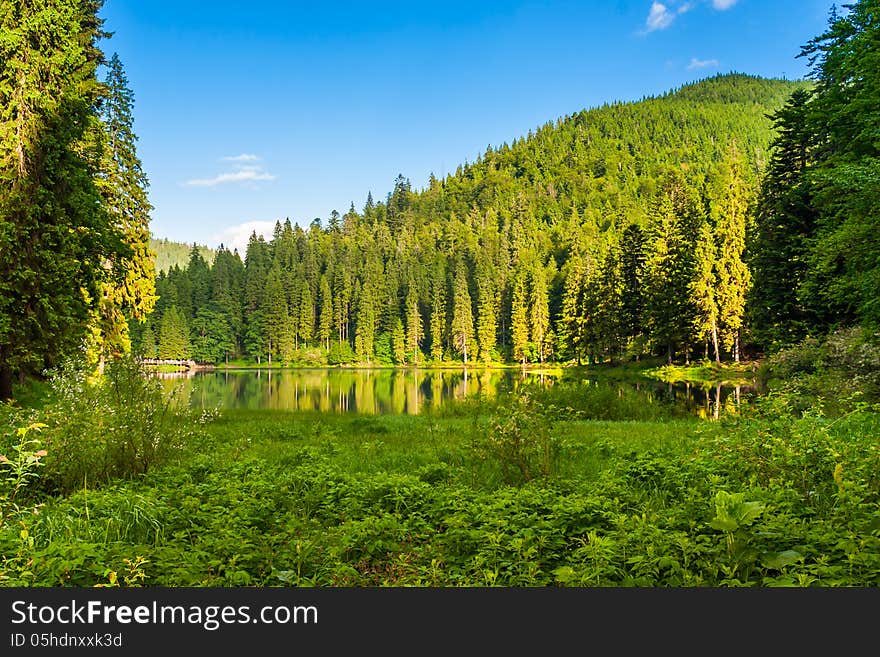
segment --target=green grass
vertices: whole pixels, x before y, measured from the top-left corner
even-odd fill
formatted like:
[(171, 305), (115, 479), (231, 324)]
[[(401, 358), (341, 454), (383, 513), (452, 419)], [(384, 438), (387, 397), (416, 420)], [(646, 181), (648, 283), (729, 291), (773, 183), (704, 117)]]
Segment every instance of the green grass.
[(243, 410), (227, 411), (201, 427), (173, 457), (142, 475), (60, 495), (40, 494), (36, 481), (29, 507), (0, 530), (0, 583), (22, 586), (90, 586), (107, 582), (111, 570), (131, 585), (164, 586), (873, 586), (880, 584), (880, 415), (863, 410), (836, 419), (791, 413), (785, 397), (771, 396), (758, 406), (713, 422), (654, 409), (637, 420), (624, 417), (636, 409), (628, 398), (597, 389), (558, 388), (518, 400), (476, 403), (421, 416), (366, 416)]

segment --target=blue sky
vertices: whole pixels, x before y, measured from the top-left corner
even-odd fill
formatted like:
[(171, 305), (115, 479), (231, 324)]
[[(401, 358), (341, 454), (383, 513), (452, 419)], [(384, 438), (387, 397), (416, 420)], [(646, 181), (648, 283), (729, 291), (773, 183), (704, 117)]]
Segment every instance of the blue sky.
[(774, 77), (801, 78), (807, 73), (807, 62), (796, 57), (804, 43), (824, 30), (832, 0), (632, 0), (501, 2), (312, 2), (107, 0), (101, 15), (113, 37), (101, 43), (106, 54), (119, 53), (134, 93), (138, 152), (149, 177), (153, 235), (182, 242), (243, 247), (252, 229), (270, 234), (275, 221), (287, 218), (304, 225), (335, 210), (344, 213), (352, 202), (361, 210), (368, 192), (383, 200), (400, 172), (419, 190), (433, 173), (440, 178), (487, 149), (516, 139), (548, 121), (608, 102), (638, 100), (707, 76), (732, 71)]

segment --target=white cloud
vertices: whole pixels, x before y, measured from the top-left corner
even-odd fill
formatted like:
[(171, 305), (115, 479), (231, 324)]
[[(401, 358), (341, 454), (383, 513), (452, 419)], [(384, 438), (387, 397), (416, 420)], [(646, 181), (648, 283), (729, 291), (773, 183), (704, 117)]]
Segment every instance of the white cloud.
[(251, 154), (240, 154), (240, 155), (228, 157), (224, 157), (222, 161), (237, 162), (241, 163), (246, 162), (256, 162), (261, 159), (259, 156)]
[(689, 70), (693, 70), (707, 68), (718, 67), (720, 62), (716, 59), (701, 60), (697, 58), (692, 58), (690, 63), (687, 68)]
[(270, 181), (276, 180), (275, 176), (261, 169), (249, 167), (238, 171), (223, 173), (208, 179), (194, 179), (186, 182), (184, 186), (195, 187), (214, 187), (223, 184), (245, 182)]
[(646, 30), (649, 32), (665, 29), (671, 25), (675, 17), (664, 4), (654, 1), (651, 6), (646, 22)]
[[(673, 6), (668, 6), (655, 0), (652, 4), (646, 22), (646, 32), (666, 29), (673, 23), (676, 17), (689, 11), (694, 8), (694, 3), (689, 1), (681, 4), (677, 7)], [(676, 0), (671, 1), (676, 3)]]
[(268, 172), (262, 164), (255, 164), (262, 160), (259, 156), (250, 154), (242, 154), (237, 156), (225, 157), (221, 161), (231, 162), (233, 170), (221, 173), (211, 178), (193, 179), (187, 181), (182, 184), (188, 187), (214, 187), (225, 184), (250, 183), (275, 180), (276, 176)]
[[(653, 0), (646, 21), (645, 33), (662, 30), (671, 26), (677, 17), (694, 9), (699, 3), (695, 0), (687, 0), (683, 2), (679, 0), (666, 0), (668, 4)], [(710, 2), (713, 8), (719, 11), (724, 11), (736, 5), (739, 0), (705, 0)]]
[(231, 251), (237, 249), (240, 256), (244, 259), (250, 237), (253, 232), (263, 236), (267, 241), (272, 239), (276, 222), (274, 221), (250, 221), (241, 224), (228, 227), (212, 236), (211, 243), (216, 247), (222, 244)]

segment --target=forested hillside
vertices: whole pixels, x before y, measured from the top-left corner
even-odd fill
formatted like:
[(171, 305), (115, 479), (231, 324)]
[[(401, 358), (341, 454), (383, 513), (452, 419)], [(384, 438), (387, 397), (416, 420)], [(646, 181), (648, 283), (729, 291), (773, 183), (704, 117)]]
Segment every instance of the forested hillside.
[(289, 220), (278, 223), (272, 240), (252, 235), (244, 260), (222, 248), (211, 265), (200, 251), (191, 253), (187, 265), (174, 267), (157, 278), (157, 309), (146, 324), (135, 327), (143, 353), (216, 362), (243, 357), (254, 361), (406, 364), (443, 361), (592, 362), (659, 352), (671, 359), (701, 356), (739, 358), (748, 333), (743, 317), (750, 278), (745, 259), (745, 232), (753, 214), (760, 176), (770, 161), (771, 113), (778, 111), (792, 92), (810, 85), (729, 73), (652, 98), (582, 111), (549, 123), (508, 144), (493, 148), (442, 180), (432, 176), (426, 189), (416, 191), (401, 174), (383, 201), (368, 195), (364, 206), (302, 228)]
[[(164, 238), (160, 239), (154, 237), (149, 240), (149, 247), (154, 255), (156, 272), (167, 272), (173, 268), (186, 268), (189, 262), (192, 245), (184, 243), (172, 241)], [(198, 245), (198, 250), (207, 263), (213, 263), (216, 251), (204, 245)]]

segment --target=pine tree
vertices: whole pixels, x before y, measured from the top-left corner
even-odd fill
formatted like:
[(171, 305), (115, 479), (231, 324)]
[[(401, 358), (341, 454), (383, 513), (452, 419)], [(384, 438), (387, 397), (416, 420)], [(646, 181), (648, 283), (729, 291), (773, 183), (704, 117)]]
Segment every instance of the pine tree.
[(772, 348), (797, 343), (819, 324), (818, 314), (815, 310), (817, 300), (805, 293), (804, 282), (808, 274), (810, 246), (816, 231), (818, 215), (813, 203), (813, 186), (806, 172), (811, 163), (814, 138), (807, 121), (807, 104), (811, 95), (805, 90), (796, 90), (782, 109), (772, 115), (777, 135), (772, 145), (773, 155), (761, 185), (754, 225), (749, 232), (748, 263), (754, 274), (754, 283), (748, 294), (748, 305), (751, 328), (760, 345)]
[(123, 238), (126, 251), (122, 256), (107, 260), (105, 266), (108, 270), (107, 280), (100, 286), (100, 308), (97, 314), (98, 351), (99, 367), (102, 371), (104, 360), (109, 355), (125, 353), (130, 350), (128, 326), (131, 319), (142, 323), (156, 303), (154, 254), (149, 250), (151, 205), (147, 198), (148, 180), (137, 153), (133, 121), (133, 97), (120, 59), (115, 52), (109, 61), (99, 116), (101, 123), (100, 142), (102, 154), (96, 183), (112, 222)]
[(496, 276), (494, 270), (483, 256), (478, 260), (477, 277), (478, 307), (477, 332), (477, 339), (479, 350), (479, 358), (487, 363), (491, 362), (493, 353), (496, 347), (497, 338), (496, 289)]
[(474, 352), (474, 328), (472, 302), (468, 287), (468, 282), (465, 263), (459, 263), (453, 287), (453, 316), (451, 326), (452, 347), (462, 355), (465, 366), (468, 362), (468, 356)]
[(720, 361), (718, 334), (718, 306), (716, 300), (716, 287), (717, 283), (716, 268), (716, 258), (717, 254), (714, 235), (708, 221), (704, 220), (701, 224), (696, 246), (695, 260), (696, 264), (695, 275), (690, 284), (690, 291), (692, 300), (697, 312), (694, 323), (694, 330), (696, 338), (706, 344), (706, 353), (708, 358), (708, 346), (710, 339), (713, 346), (716, 363)]
[(4, 0), (0, 5), (0, 137), (0, 400), (11, 398), (13, 378), (37, 374), (80, 346), (101, 294), (99, 284), (109, 278), (103, 262), (120, 260), (125, 256), (124, 239), (106, 209), (94, 181), (98, 166), (93, 128), (99, 126), (95, 109), (101, 88), (95, 72), (103, 56), (96, 43), (104, 34), (98, 14), (102, 3), (98, 0), (58, 0), (36, 3), (25, 0)]
[(645, 257), (645, 239), (643, 230), (636, 224), (630, 224), (623, 232), (619, 245), (619, 257), (622, 281), (621, 304), (621, 321), (623, 333), (630, 347), (635, 348), (637, 354), (639, 350), (636, 344), (644, 334), (644, 319), (645, 311), (643, 291), (643, 285)]
[(532, 342), (535, 346), (540, 364), (544, 362), (548, 347), (548, 332), (550, 327), (549, 304), (546, 270), (541, 263), (537, 262), (532, 271), (532, 280), (530, 304), (530, 325)]
[(512, 352), (513, 358), (525, 366), (528, 357), (529, 327), (527, 315), (528, 293), (525, 274), (521, 271), (514, 277), (511, 314)]
[(743, 259), (745, 248), (745, 237), (750, 205), (750, 194), (744, 175), (741, 155), (734, 144), (730, 147), (722, 164), (722, 170), (719, 180), (719, 190), (712, 200), (710, 210), (715, 221), (715, 230), (718, 241), (718, 273), (717, 296), (720, 339), (725, 348), (732, 352), (735, 361), (739, 362), (741, 358), (741, 337), (745, 312), (745, 302), (751, 282), (751, 274)]
[(268, 340), (268, 362), (270, 367), (273, 354), (283, 362), (287, 362), (291, 359), (294, 348), (294, 338), (288, 308), (285, 291), (282, 283), (280, 270), (277, 266), (273, 266), (269, 273), (267, 278), (263, 310), (266, 322), (266, 333)]
[(191, 349), (189, 337), (189, 329), (185, 315), (177, 306), (171, 306), (164, 313), (160, 324), (159, 347), (159, 358), (177, 360), (189, 358)]
[(418, 365), (421, 361), (421, 343), (424, 337), (423, 321), (419, 308), (419, 296), (414, 281), (410, 280), (406, 300), (406, 351), (411, 357), (411, 362)]
[(407, 352), (405, 331), (403, 323), (400, 317), (396, 317), (393, 326), (391, 335), (392, 353), (395, 364), (402, 365), (407, 363)]
[(674, 208), (672, 195), (663, 193), (653, 210), (648, 231), (647, 252), (644, 268), (644, 285), (646, 317), (651, 338), (658, 347), (665, 348), (667, 360), (671, 364), (677, 351), (685, 342), (690, 333), (693, 320), (689, 302), (688, 285), (691, 279), (691, 274), (682, 257), (685, 246), (681, 220)]
[(446, 332), (446, 309), (447, 305), (445, 271), (441, 268), (435, 274), (432, 297), (430, 322), (431, 354), (432, 360), (438, 362), (443, 360), (444, 354), (444, 344)]
[(314, 338), (315, 314), (315, 310), (311, 290), (307, 281), (303, 280), (301, 285), (298, 328), (299, 336), (305, 346)]
[(320, 312), (318, 322), (318, 337), (325, 349), (329, 349), (333, 326), (333, 302), (329, 280), (327, 274), (321, 276), (320, 291)]
[(580, 366), (584, 347), (584, 334), (583, 327), (585, 319), (583, 315), (584, 293), (584, 283), (586, 276), (584, 259), (579, 253), (575, 252), (566, 263), (566, 272), (564, 279), (562, 305), (557, 324), (559, 334), (560, 348), (561, 354), (575, 359)]
[(146, 322), (146, 324), (141, 339), (141, 346), (140, 353), (144, 358), (153, 359), (158, 358), (158, 346), (155, 333), (150, 322)]

